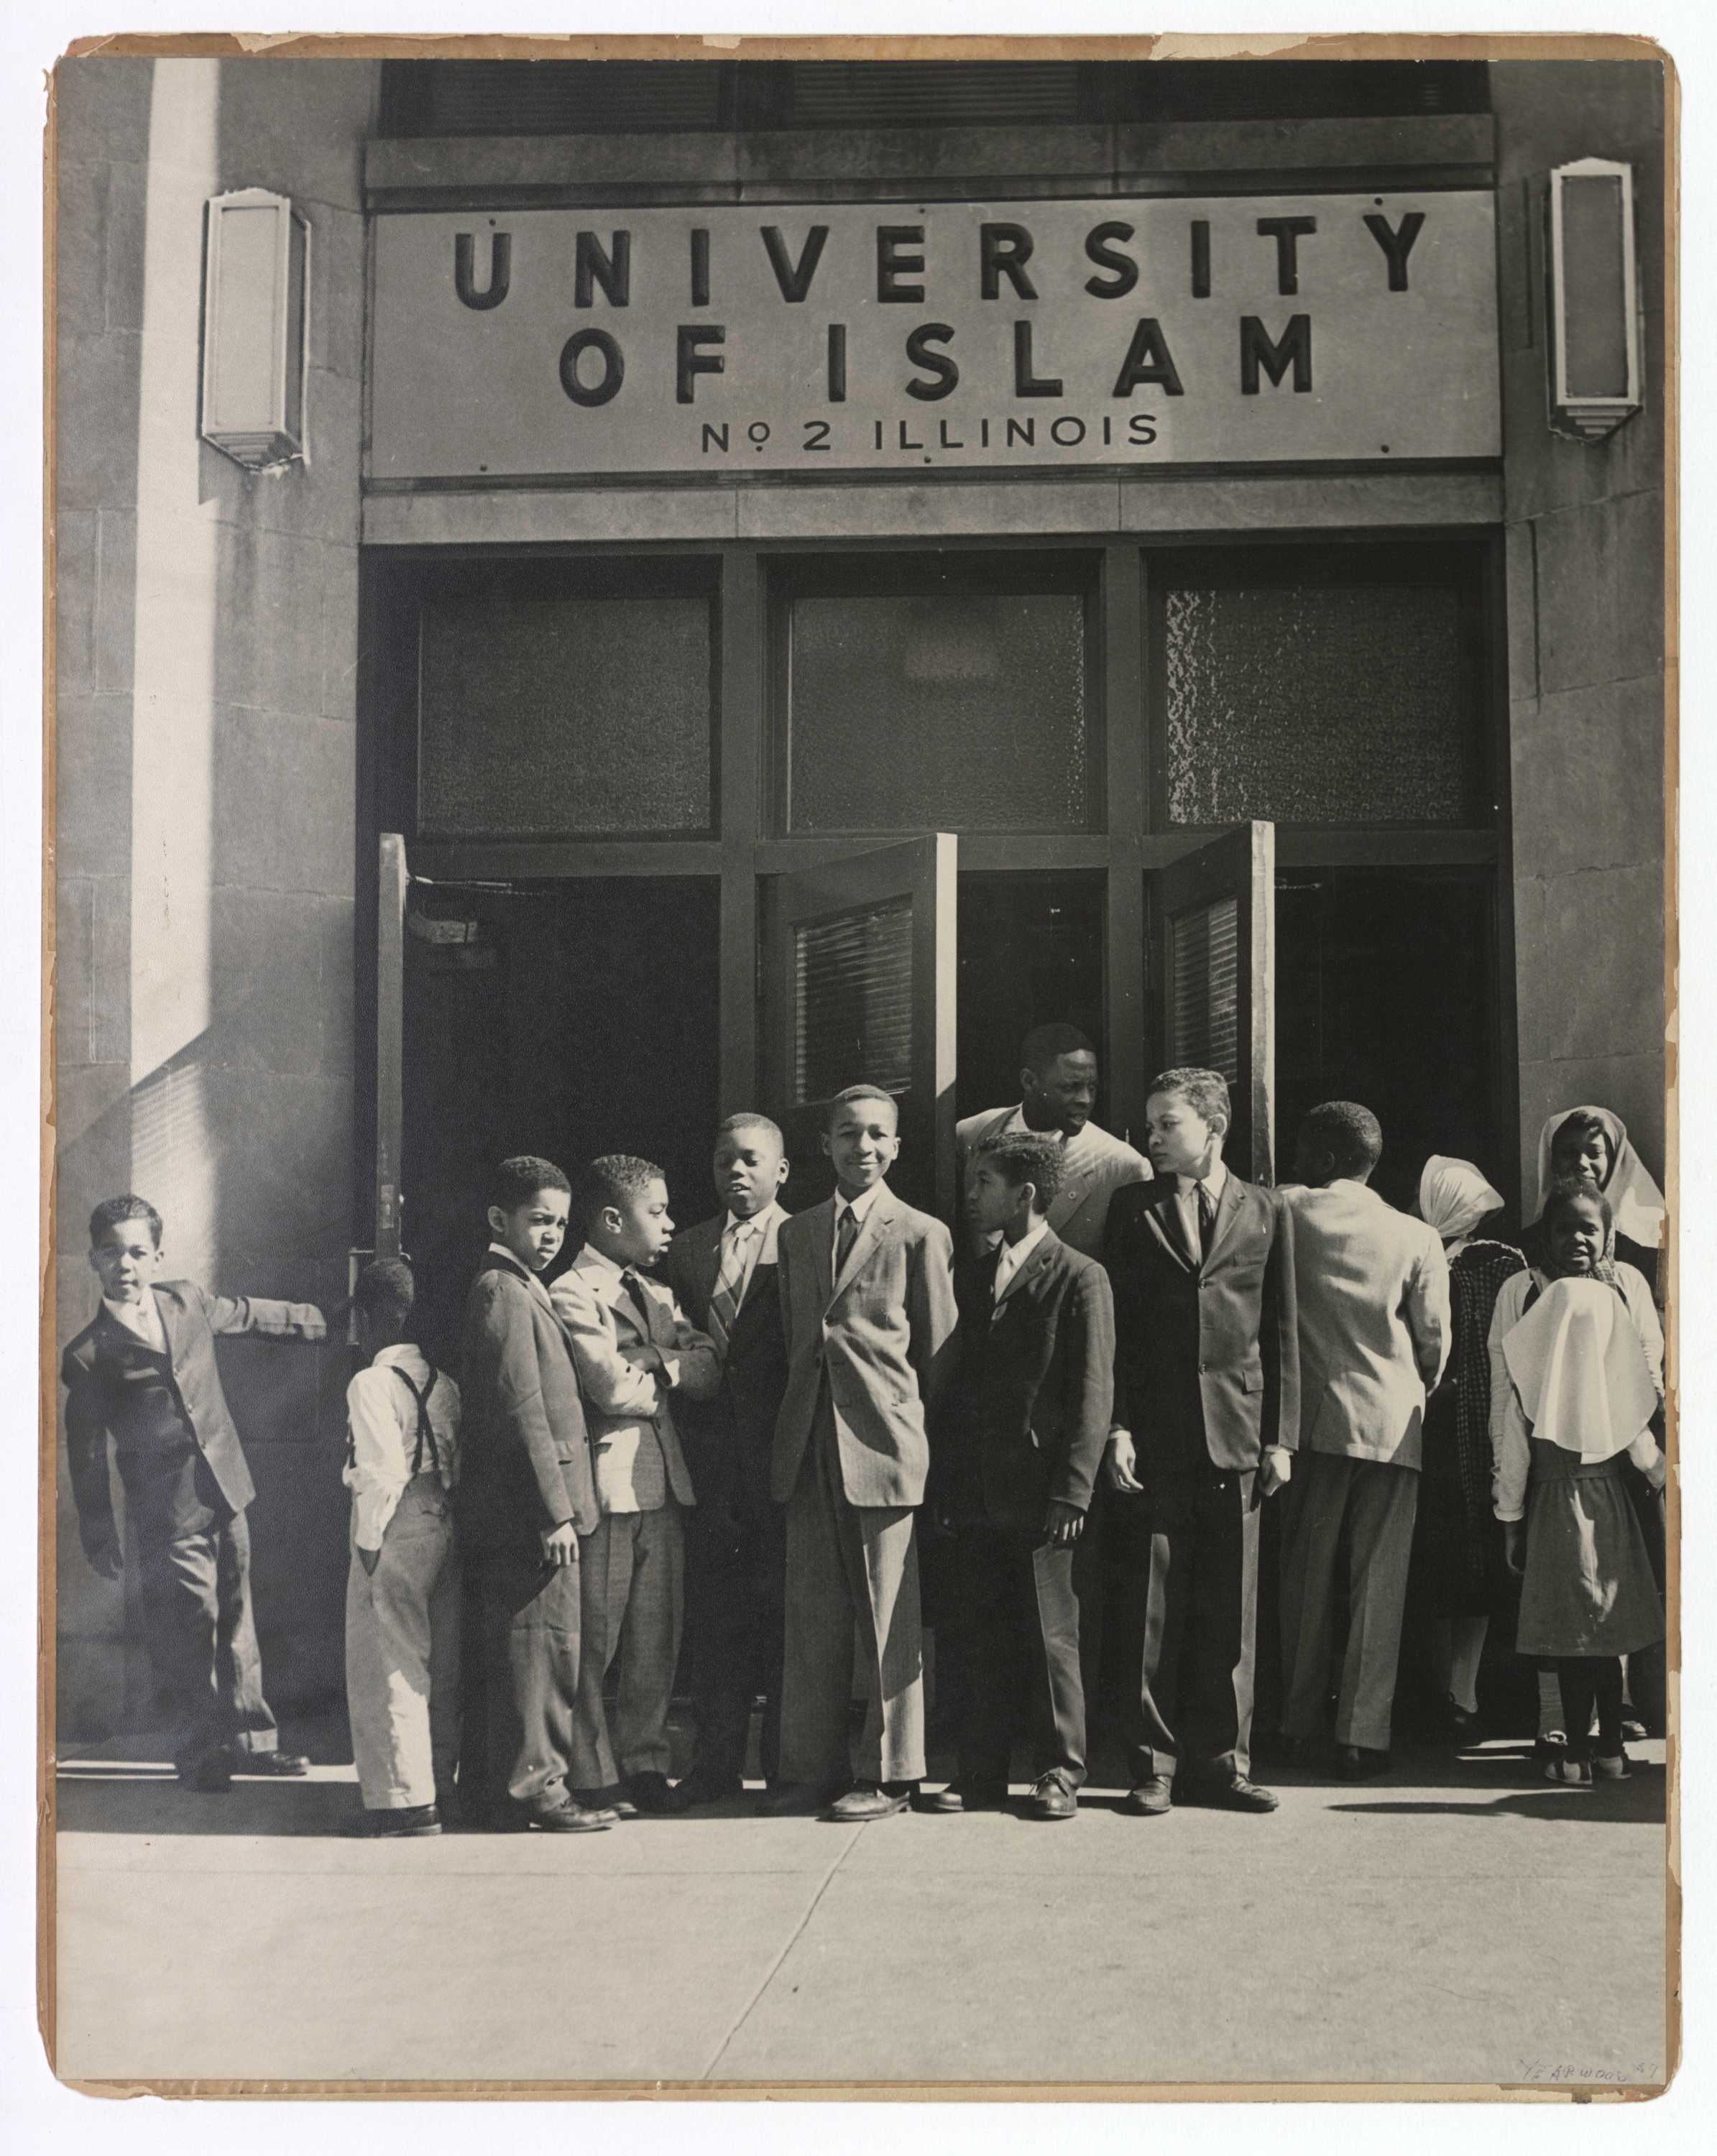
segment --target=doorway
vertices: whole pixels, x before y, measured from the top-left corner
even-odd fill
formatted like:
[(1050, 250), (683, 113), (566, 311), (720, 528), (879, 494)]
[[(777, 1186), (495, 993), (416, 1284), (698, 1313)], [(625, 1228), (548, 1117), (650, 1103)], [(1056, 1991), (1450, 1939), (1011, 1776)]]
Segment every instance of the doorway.
[[(404, 1241), (417, 1273), (422, 1345), (434, 1361), (455, 1364), (465, 1293), (486, 1245), (486, 1181), (496, 1162), (519, 1152), (545, 1155), (573, 1175), (584, 1161), (607, 1152), (641, 1154), (665, 1168), (676, 1219), (683, 1226), (710, 1213), (709, 1140), (717, 1116), (718, 887), (712, 879), (627, 877), (496, 886), (414, 884), (409, 894), (405, 942), (403, 1164)], [(572, 1259), (578, 1239), (571, 1231), (556, 1271)]]

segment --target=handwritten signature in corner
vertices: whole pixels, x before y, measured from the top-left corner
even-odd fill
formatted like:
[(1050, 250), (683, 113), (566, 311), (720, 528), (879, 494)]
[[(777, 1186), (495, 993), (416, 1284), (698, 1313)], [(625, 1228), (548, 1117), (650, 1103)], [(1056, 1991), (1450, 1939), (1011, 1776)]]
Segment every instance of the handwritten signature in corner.
[(1520, 2078), (1525, 2082), (1573, 2084), (1595, 2084), (1629, 2086), (1656, 2080), (1647, 2063), (1638, 2060), (1620, 2066), (1596, 2066), (1530, 2059), (1519, 2062)]

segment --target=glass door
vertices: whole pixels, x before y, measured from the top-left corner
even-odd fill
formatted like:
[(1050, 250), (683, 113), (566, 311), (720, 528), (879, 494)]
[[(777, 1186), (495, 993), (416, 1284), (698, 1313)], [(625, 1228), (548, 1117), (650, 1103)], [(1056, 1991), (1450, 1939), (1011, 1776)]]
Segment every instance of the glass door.
[(935, 834), (765, 880), (761, 924), (763, 1100), (780, 1116), (794, 1168), (786, 1202), (800, 1208), (828, 1194), (829, 1174), (820, 1143), (830, 1101), (846, 1086), (866, 1081), (884, 1088), (898, 1103), (902, 1149), (890, 1183), (907, 1202), (951, 1219), (954, 1200), (954, 1114), (958, 841), (950, 834)]

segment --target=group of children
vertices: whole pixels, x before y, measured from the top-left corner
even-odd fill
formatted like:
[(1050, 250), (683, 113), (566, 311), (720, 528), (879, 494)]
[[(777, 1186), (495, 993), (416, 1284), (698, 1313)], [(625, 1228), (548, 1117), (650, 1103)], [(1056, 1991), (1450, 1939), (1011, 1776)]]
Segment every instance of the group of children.
[[(1027, 1101), (964, 1132), (963, 1238), (888, 1188), (901, 1141), (894, 1099), (861, 1084), (831, 1102), (822, 1142), (835, 1184), (825, 1203), (789, 1217), (782, 1132), (760, 1113), (730, 1117), (716, 1136), (714, 1216), (676, 1236), (662, 1171), (634, 1156), (604, 1156), (573, 1177), (531, 1155), (499, 1164), (486, 1209), (491, 1242), (469, 1294), (456, 1383), (414, 1343), (410, 1267), (370, 1265), (353, 1296), (365, 1363), (348, 1389), (347, 1682), (364, 1833), (433, 1834), (454, 1807), (466, 1826), (582, 1833), (736, 1797), (743, 1788), (753, 1699), (764, 1697), (763, 1810), (852, 1820), (1001, 1807), (1020, 1736), (1032, 1750), (1026, 1817), (1071, 1820), (1087, 1768), (1087, 1694), (1104, 1607), (1134, 1816), (1191, 1804), (1267, 1813), (1277, 1800), (1251, 1778), (1262, 1508), (1281, 1491), (1281, 1736), (1288, 1759), (1309, 1764), (1324, 1737), (1341, 1563), (1350, 1609), (1334, 1724), (1339, 1771), (1355, 1779), (1385, 1766), (1426, 1423), (1451, 1349), (1450, 1267), (1437, 1224), (1397, 1213), (1367, 1187), (1383, 1142), (1375, 1116), (1349, 1101), (1316, 1108), (1301, 1129), (1293, 1187), (1248, 1184), (1221, 1159), (1231, 1112), (1225, 1081), (1205, 1069), (1163, 1072), (1147, 1102), (1149, 1166), (1072, 1110), (1036, 1110), (1096, 1081), (1088, 1043), (1027, 1064)], [(1662, 1337), (1641, 1275), (1614, 1257), (1611, 1201), (1586, 1173), (1554, 1183), (1538, 1262), (1500, 1281), (1482, 1368), (1508, 1563), (1524, 1573), (1519, 1645), (1556, 1669), (1567, 1735), (1558, 1779), (1622, 1774), (1621, 1662), (1663, 1639), (1661, 1522), (1626, 1477), (1661, 1491)], [(216, 1336), (326, 1338), (317, 1311), (162, 1281), (161, 1219), (131, 1195), (98, 1206), (90, 1229), (102, 1306), (64, 1358), (71, 1475), (85, 1553), (109, 1577), (122, 1569), (107, 1480), (111, 1438), (136, 1536), (152, 1656), (174, 1710), (180, 1778), (208, 1792), (243, 1772), (299, 1774), (263, 1697), (249, 1596), (245, 1510), (253, 1491), (213, 1363)], [(919, 1558), (933, 1547), (945, 1580), (938, 1661), (961, 1706), (958, 1774), (927, 1792)], [(667, 1716), (686, 1639), (697, 1747), (688, 1774), (672, 1780)], [(863, 1726), (849, 1717), (855, 1668), (863, 1674)]]

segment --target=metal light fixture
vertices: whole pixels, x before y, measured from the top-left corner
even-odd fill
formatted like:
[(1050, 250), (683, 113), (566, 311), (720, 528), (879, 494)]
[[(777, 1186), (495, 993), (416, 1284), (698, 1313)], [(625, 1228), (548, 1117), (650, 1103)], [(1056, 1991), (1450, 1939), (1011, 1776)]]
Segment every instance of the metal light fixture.
[(1551, 428), (1589, 442), (1605, 439), (1642, 408), (1639, 313), (1632, 167), (1625, 163), (1588, 157), (1552, 170), (1549, 180), (1550, 348), (1550, 414)]
[(310, 226), (287, 198), (254, 187), (209, 198), (206, 212), (201, 433), (205, 439), (250, 471), (275, 470), (304, 459)]

